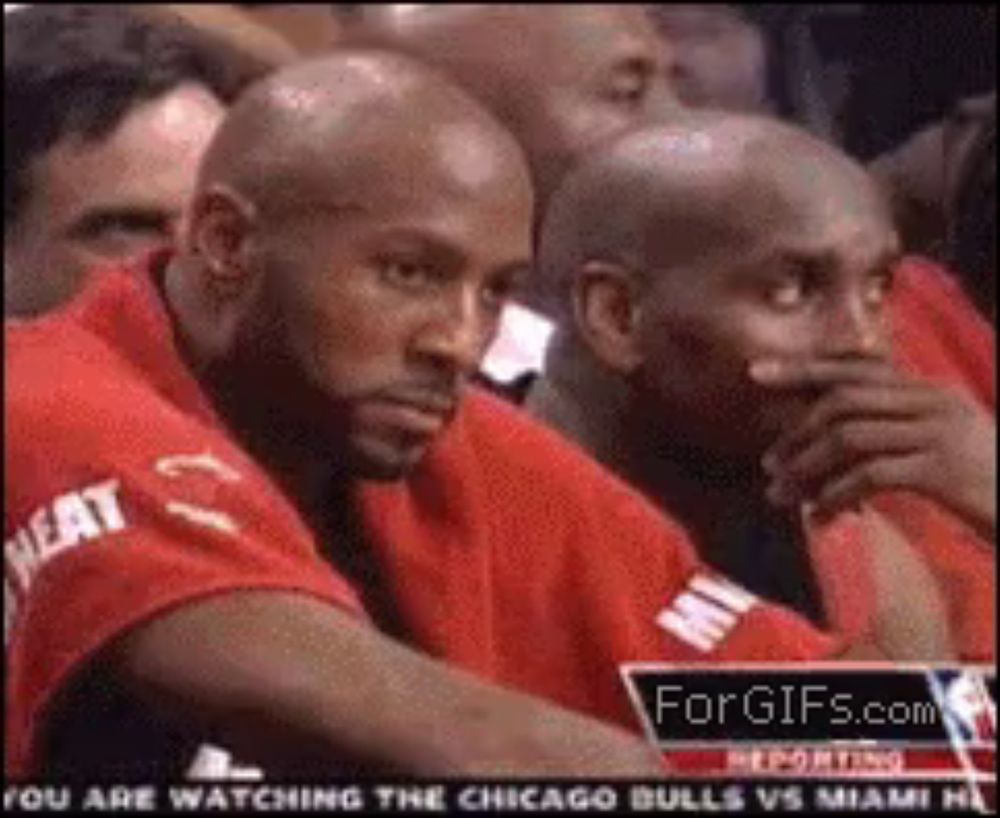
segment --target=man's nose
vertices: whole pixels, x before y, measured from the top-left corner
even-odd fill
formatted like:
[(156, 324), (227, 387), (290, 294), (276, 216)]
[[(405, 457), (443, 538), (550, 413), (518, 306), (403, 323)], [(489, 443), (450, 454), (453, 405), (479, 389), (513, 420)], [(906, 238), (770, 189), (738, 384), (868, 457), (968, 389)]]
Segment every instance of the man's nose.
[(414, 348), (417, 354), (456, 374), (468, 375), (476, 371), (495, 330), (496, 322), (487, 316), (481, 304), (478, 292), (470, 287), (456, 293), (424, 324), (415, 341)]
[(825, 330), (825, 353), (837, 356), (865, 356), (886, 354), (885, 321), (883, 311), (866, 303), (862, 296), (850, 295), (839, 299), (830, 313)]

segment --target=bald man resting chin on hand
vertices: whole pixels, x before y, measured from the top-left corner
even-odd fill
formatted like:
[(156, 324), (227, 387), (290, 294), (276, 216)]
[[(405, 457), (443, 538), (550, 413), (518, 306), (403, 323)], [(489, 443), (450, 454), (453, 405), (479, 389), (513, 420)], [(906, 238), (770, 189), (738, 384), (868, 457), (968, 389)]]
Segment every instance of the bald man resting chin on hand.
[[(430, 775), (657, 775), (661, 763), (643, 741), (617, 668), (627, 660), (707, 661), (818, 658), (844, 649), (795, 616), (746, 594), (704, 568), (679, 530), (579, 452), (509, 408), (468, 387), (511, 287), (531, 257), (532, 195), (528, 169), (514, 140), (474, 102), (435, 73), (399, 56), (346, 51), (285, 69), (243, 95), (208, 147), (178, 251), (156, 254), (142, 268), (107, 271), (52, 320), (7, 326), (6, 620), (8, 643), (7, 771), (11, 775), (165, 778), (204, 770), (205, 744), (270, 774), (389, 772)], [(710, 589), (726, 623), (706, 634), (674, 607), (692, 587)]]

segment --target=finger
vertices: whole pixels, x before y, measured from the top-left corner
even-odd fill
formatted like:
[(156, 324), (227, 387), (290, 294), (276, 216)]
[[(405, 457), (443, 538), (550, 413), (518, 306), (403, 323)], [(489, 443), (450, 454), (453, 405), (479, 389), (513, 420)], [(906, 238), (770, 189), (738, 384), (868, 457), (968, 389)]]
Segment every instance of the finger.
[(874, 493), (887, 490), (913, 490), (922, 488), (923, 477), (932, 466), (927, 455), (918, 453), (894, 457), (888, 456), (859, 463), (831, 482), (818, 493), (815, 499), (815, 515), (818, 520), (827, 520), (843, 510), (854, 507)]
[(855, 421), (832, 426), (772, 470), (773, 480), (767, 491), (769, 499), (781, 506), (815, 494), (834, 477), (860, 461), (890, 455), (898, 455), (919, 452), (928, 446), (931, 436), (925, 425), (905, 422), (886, 423), (882, 422)]
[(943, 398), (936, 390), (920, 385), (873, 385), (842, 386), (819, 398), (809, 410), (803, 420), (781, 436), (769, 450), (763, 461), (765, 469), (770, 471), (837, 425), (852, 420), (884, 421), (913, 420), (935, 416), (943, 409)]
[(895, 381), (907, 381), (908, 377), (898, 372), (886, 359), (871, 357), (853, 357), (849, 358), (765, 359), (750, 362), (749, 372), (751, 379), (764, 386), (782, 389), (816, 388), (838, 383), (874, 384)]

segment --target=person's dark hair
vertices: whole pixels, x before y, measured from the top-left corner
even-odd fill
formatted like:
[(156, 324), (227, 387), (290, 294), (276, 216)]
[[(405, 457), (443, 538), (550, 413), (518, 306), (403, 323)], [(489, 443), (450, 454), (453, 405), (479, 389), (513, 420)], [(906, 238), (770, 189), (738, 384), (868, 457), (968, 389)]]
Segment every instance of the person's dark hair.
[(28, 172), (31, 161), (71, 135), (98, 141), (114, 130), (133, 107), (161, 96), (180, 85), (191, 82), (202, 85), (226, 105), (248, 84), (266, 73), (271, 67), (222, 41), (181, 22), (158, 21), (121, 5), (33, 5), (4, 15), (5, 80), (4, 103), (4, 229), (15, 222), (30, 188)]

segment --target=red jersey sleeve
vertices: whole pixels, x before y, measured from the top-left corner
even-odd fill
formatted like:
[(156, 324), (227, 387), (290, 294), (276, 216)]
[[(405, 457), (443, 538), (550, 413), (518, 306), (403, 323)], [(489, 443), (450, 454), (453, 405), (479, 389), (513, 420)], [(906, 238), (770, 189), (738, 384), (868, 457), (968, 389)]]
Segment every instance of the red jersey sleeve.
[[(630, 489), (616, 482), (603, 488), (605, 528), (604, 540), (620, 554), (619, 562), (631, 576), (622, 579), (632, 588), (640, 588), (640, 610), (644, 610), (654, 626), (645, 645), (640, 637), (634, 649), (644, 654), (641, 659), (680, 662), (814, 661), (832, 657), (842, 649), (839, 639), (819, 631), (795, 612), (762, 599), (703, 563), (683, 528)], [(641, 599), (647, 588), (651, 596)]]
[[(593, 682), (587, 696), (568, 703), (636, 729), (635, 711), (621, 683), (609, 676), (625, 665), (647, 663), (679, 665), (760, 662), (806, 662), (833, 659), (844, 649), (840, 638), (817, 629), (797, 613), (759, 597), (707, 566), (698, 556), (685, 530), (619, 480), (581, 464), (577, 471), (576, 489), (584, 494), (575, 529), (565, 540), (564, 564), (568, 563), (570, 595), (578, 601), (572, 613), (573, 626), (587, 632), (586, 647), (575, 648), (587, 656), (587, 671)], [(599, 684), (601, 673), (608, 675), (606, 687)]]
[(917, 257), (908, 257), (898, 265), (890, 303), (893, 348), (896, 361), (906, 370), (930, 380), (962, 387), (984, 406), (995, 412), (995, 331), (986, 319), (979, 314), (952, 275), (929, 260)]
[(959, 658), (966, 662), (993, 662), (995, 658), (996, 624), (996, 547), (980, 538), (964, 523), (932, 502), (915, 494), (903, 492), (890, 492), (874, 498), (873, 505), (899, 528), (923, 557), (937, 580), (944, 596)]
[[(249, 589), (281, 589), (307, 593), (360, 614), (360, 607), (352, 589), (317, 557), (311, 538), (289, 506), (248, 458), (211, 426), (162, 399), (148, 383), (114, 361), (109, 352), (80, 332), (72, 357), (44, 347), (50, 336), (8, 332), (5, 478), (5, 641), (7, 650), (6, 745), (8, 774), (28, 776), (33, 768), (36, 738), (53, 694), (99, 650), (120, 634), (173, 608), (213, 594)], [(67, 361), (77, 368), (66, 373)]]

